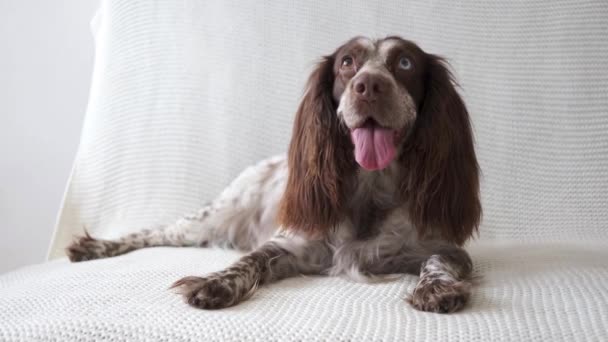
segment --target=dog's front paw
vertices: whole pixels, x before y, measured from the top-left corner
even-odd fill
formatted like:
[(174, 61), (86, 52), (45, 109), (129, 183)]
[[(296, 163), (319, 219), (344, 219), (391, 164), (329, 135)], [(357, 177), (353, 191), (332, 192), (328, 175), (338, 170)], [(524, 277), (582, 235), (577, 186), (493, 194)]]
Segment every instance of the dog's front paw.
[(178, 293), (182, 295), (187, 303), (194, 307), (202, 309), (219, 309), (229, 307), (237, 304), (242, 300), (246, 299), (247, 295), (252, 289), (247, 290), (243, 280), (230, 275), (222, 275), (221, 273), (202, 278), (192, 276), (183, 278), (174, 283), (171, 288), (176, 289)]
[(459, 281), (447, 279), (434, 279), (429, 281), (426, 279), (421, 279), (414, 290), (408, 301), (415, 309), (423, 311), (439, 313), (451, 313), (461, 310), (467, 302), (471, 293), (471, 284), (466, 281)]
[(76, 237), (72, 243), (66, 248), (66, 253), (71, 262), (77, 262), (98, 259), (112, 256), (114, 251), (119, 248), (119, 244), (114, 242), (95, 239), (86, 232), (84, 236)]

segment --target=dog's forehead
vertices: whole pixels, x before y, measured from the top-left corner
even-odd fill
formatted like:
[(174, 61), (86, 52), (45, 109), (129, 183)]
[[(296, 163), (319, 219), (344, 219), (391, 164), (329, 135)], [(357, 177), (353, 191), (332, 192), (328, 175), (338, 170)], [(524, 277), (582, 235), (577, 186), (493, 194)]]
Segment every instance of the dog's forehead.
[(404, 44), (401, 40), (397, 39), (393, 39), (389, 38), (390, 39), (386, 39), (378, 41), (376, 45), (377, 47), (376, 52), (377, 50), (377, 55), (384, 60), (386, 60), (391, 52), (395, 49), (398, 48), (402, 48)]
[(360, 46), (369, 52), (375, 51), (376, 47), (376, 46), (375, 42), (371, 39), (366, 37), (358, 37), (354, 39), (354, 43)]
[(342, 50), (363, 52), (364, 58), (369, 61), (373, 60), (379, 62), (385, 62), (393, 50), (398, 49), (403, 49), (407, 48), (406, 42), (399, 38), (393, 37), (375, 40), (365, 37), (356, 37), (344, 45)]
[(376, 47), (375, 42), (370, 39), (366, 37), (359, 36), (351, 39), (338, 49), (338, 54), (350, 54), (352, 53), (364, 55), (369, 55), (375, 51)]

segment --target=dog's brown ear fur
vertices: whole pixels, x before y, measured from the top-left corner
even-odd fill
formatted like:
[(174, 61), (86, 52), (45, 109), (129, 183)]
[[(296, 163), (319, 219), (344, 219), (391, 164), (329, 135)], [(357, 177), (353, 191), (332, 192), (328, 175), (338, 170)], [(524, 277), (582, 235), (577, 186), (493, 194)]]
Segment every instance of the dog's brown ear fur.
[(341, 125), (336, 113), (336, 105), (332, 97), (332, 91), (335, 76), (333, 72), (334, 56), (328, 56), (323, 58), (309, 77), (305, 93), (296, 115), (288, 155), (288, 163), (289, 173), (286, 189), (280, 204), (278, 221), (285, 229), (299, 231), (314, 235), (325, 233), (343, 218), (344, 208), (344, 188), (348, 179), (347, 175), (354, 172), (354, 162), (352, 158), (352, 145), (345, 130)]
[(474, 140), (468, 111), (453, 83), (453, 78), (444, 60), (434, 55), (428, 55), (427, 71), (425, 77), (425, 95), (412, 133), (407, 141), (401, 158), (406, 174), (402, 185), (411, 218), (421, 235), (439, 237), (461, 245), (478, 229), (482, 210), (479, 195), (479, 169), (474, 147)]

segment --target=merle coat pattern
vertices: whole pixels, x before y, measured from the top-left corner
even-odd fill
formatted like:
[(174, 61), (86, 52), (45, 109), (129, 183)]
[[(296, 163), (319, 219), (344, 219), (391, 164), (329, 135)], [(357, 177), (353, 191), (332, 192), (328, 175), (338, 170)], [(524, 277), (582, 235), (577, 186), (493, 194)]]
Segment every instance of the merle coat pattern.
[(113, 241), (95, 239), (87, 234), (77, 238), (66, 250), (72, 262), (115, 256), (149, 246), (207, 246), (213, 243), (249, 252), (231, 267), (208, 275), (186, 277), (175, 282), (173, 287), (192, 306), (203, 309), (218, 309), (235, 305), (253, 295), (258, 287), (285, 278), (305, 274), (342, 275), (363, 281), (398, 273), (419, 274), (421, 279), (407, 300), (414, 308), (425, 311), (447, 313), (463, 308), (471, 294), (473, 263), (462, 245), (477, 229), (481, 215), (478, 168), (468, 112), (453, 83), (452, 77), (443, 58), (422, 51), (416, 44), (398, 37), (389, 37), (379, 40), (356, 37), (337, 49), (333, 54), (323, 57), (311, 75), (295, 119), (288, 156), (274, 157), (247, 169), (222, 192), (219, 197), (193, 215), (187, 216), (170, 225), (144, 230)]

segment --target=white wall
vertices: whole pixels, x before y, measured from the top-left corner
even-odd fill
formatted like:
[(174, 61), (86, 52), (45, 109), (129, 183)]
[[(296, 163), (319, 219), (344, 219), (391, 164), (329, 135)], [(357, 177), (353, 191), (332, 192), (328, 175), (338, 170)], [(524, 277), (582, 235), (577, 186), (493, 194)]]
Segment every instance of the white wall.
[(0, 273), (24, 265), (44, 261), (59, 207), (78, 143), (81, 126), (86, 106), (93, 63), (94, 46), (89, 24), (99, 0), (1, 0), (0, 5)]

